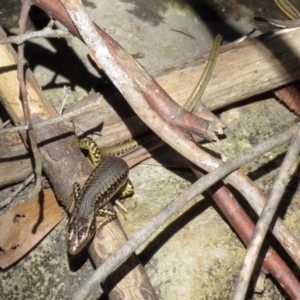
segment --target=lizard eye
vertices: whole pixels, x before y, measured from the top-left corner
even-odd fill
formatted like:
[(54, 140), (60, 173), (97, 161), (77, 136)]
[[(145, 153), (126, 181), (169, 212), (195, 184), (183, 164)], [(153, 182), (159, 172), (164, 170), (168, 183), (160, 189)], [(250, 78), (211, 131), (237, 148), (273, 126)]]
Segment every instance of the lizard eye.
[(78, 237), (79, 241), (82, 241), (83, 240), (88, 236), (87, 227), (85, 227), (81, 228), (78, 232)]
[(75, 228), (73, 228), (75, 227), (71, 225), (69, 226), (68, 227), (66, 231), (67, 238), (68, 240), (72, 240), (76, 232)]

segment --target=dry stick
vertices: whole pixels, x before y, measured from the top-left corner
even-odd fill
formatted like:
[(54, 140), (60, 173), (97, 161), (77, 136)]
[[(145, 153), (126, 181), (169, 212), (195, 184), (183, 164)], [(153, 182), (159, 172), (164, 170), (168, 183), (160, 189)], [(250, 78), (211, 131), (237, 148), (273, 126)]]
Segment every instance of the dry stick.
[(239, 155), (208, 174), (197, 181), (188, 189), (182, 193), (179, 197), (172, 201), (130, 238), (122, 247), (109, 257), (81, 287), (79, 290), (74, 293), (73, 299), (80, 300), (84, 299), (88, 294), (89, 290), (95, 285), (102, 281), (133, 253), (140, 246), (162, 225), (184, 206), (212, 185), (223, 178), (228, 174), (239, 168), (243, 165), (251, 161), (257, 157), (288, 141), (295, 133), (299, 126), (298, 124), (270, 138), (266, 141)]
[(9, 119), (0, 125), (0, 129), (6, 127), (7, 125), (11, 123), (10, 119)]
[[(252, 221), (230, 192), (227, 187), (220, 182), (220, 184), (217, 188), (217, 190), (210, 188), (208, 190), (217, 205), (243, 241), (245, 245), (248, 245), (251, 239), (255, 226)], [(269, 247), (267, 255), (268, 259), (264, 260), (263, 267), (266, 271), (272, 274), (273, 276), (292, 299), (296, 299), (300, 292), (300, 285), (296, 277), (287, 265), (272, 247)], [(152, 156), (148, 151), (150, 151), (164, 144), (162, 140), (158, 140), (151, 144), (151, 149), (142, 147), (126, 155), (122, 156), (130, 167)], [(198, 178), (205, 176), (195, 165), (190, 165), (193, 171)]]
[(291, 175), (291, 170), (293, 165), (297, 159), (300, 149), (300, 132), (299, 127), (296, 136), (288, 151), (282, 164), (278, 175), (275, 181), (269, 198), (264, 207), (257, 224), (246, 253), (236, 286), (231, 299), (237, 300), (241, 300), (245, 297), (252, 273), (263, 242), (269, 227), (277, 209), (282, 196), (285, 190), (286, 185), (287, 185)]
[(6, 37), (0, 39), (0, 44), (6, 44), (11, 43), (19, 45), (25, 42), (26, 41), (38, 38), (63, 38), (70, 39), (74, 36), (66, 30), (54, 29), (47, 27), (46, 27), (40, 31), (36, 31), (19, 35)]
[(63, 111), (65, 108), (65, 104), (67, 99), (69, 95), (69, 91), (65, 85), (63, 89), (62, 101), (61, 106), (58, 113), (60, 115), (62, 115)]
[[(97, 99), (93, 102), (73, 111), (59, 116), (58, 117), (52, 118), (42, 122), (33, 123), (31, 126), (34, 129), (39, 129), (45, 126), (68, 120), (73, 117), (78, 115), (94, 107), (98, 106), (101, 102), (103, 98), (100, 94), (98, 99)], [(31, 127), (28, 125), (24, 126), (13, 127), (11, 128), (0, 129), (0, 134), (3, 134), (15, 132), (21, 132), (29, 129)]]
[[(32, 204), (35, 196), (41, 191), (41, 181), (42, 165), (40, 153), (37, 145), (35, 133), (33, 129), (28, 129), (28, 136), (31, 149), (33, 154), (35, 167), (34, 166), (36, 180), (34, 189), (33, 189), (29, 198)], [(26, 123), (30, 125), (32, 124), (31, 119), (27, 96), (27, 91), (24, 76), (24, 49), (25, 45), (23, 44), (18, 47), (18, 77), (20, 84), (21, 93), (23, 102), (24, 115), (24, 119)], [(31, 4), (31, 0), (24, 0), (22, 3), (21, 14), (19, 24), (19, 31), (22, 35), (26, 30), (26, 25)]]
[[(219, 166), (222, 162), (203, 151), (197, 145), (185, 138), (183, 134), (171, 126), (154, 111), (154, 108), (148, 104), (144, 91), (143, 79), (145, 75), (145, 71), (140, 66), (135, 64), (133, 60), (125, 50), (118, 48), (118, 54), (126, 63), (128, 75), (122, 68), (123, 64), (120, 66), (108, 48), (106, 43), (116, 45), (116, 42), (106, 36), (106, 42), (100, 37), (96, 29), (94, 25), (87, 15), (81, 2), (74, 1), (66, 1), (70, 8), (68, 12), (76, 25), (80, 31), (82, 37), (92, 53), (108, 75), (133, 109), (143, 122), (173, 148), (189, 160), (206, 171), (210, 171)], [(237, 171), (227, 177), (227, 181), (240, 192), (246, 198), (257, 213), (260, 214), (265, 201), (261, 192), (251, 180), (240, 171)], [(274, 235), (283, 246), (298, 266), (300, 267), (300, 247), (297, 241), (291, 234), (283, 224), (280, 219), (278, 219), (273, 230)], [(160, 94), (156, 95), (157, 87), (153, 81), (152, 92), (152, 99), (155, 95), (163, 102), (165, 98), (160, 98)], [(99, 31), (103, 37), (106, 34), (102, 31)], [(134, 73), (137, 77), (129, 77)], [(115, 51), (111, 50), (115, 55)], [(138, 80), (138, 83), (134, 82)], [(136, 86), (138, 84), (140, 88)]]
[[(248, 215), (228, 189), (224, 186), (222, 182), (220, 182), (209, 188), (208, 191), (216, 204), (225, 216), (235, 230), (246, 246), (249, 244), (252, 235), (255, 228), (254, 224)], [(269, 245), (265, 257), (268, 258), (264, 260), (262, 266), (264, 273), (271, 273), (272, 275), (291, 298), (296, 300), (300, 293), (300, 283), (288, 266), (273, 248)], [(192, 165), (193, 171), (198, 178), (205, 176), (196, 166)]]
[[(299, 129), (294, 141), (290, 147), (282, 165), (279, 173), (273, 185), (270, 197), (266, 203), (260, 216), (246, 253), (242, 267), (240, 271), (238, 280), (231, 299), (244, 299), (246, 294), (255, 265), (263, 242), (276, 211), (286, 186), (290, 177), (289, 170), (294, 163), (299, 153), (300, 142), (299, 131)], [(298, 19), (299, 13), (288, 1), (283, 6), (281, 1), (274, 0), (277, 6), (289, 17), (294, 20)], [(279, 21), (279, 27), (284, 22), (284, 27), (288, 27), (284, 20), (283, 22)], [(271, 19), (270, 23), (277, 25), (275, 21), (275, 24)], [(286, 104), (290, 107), (289, 103)]]
[(29, 177), (20, 184), (19, 185), (14, 191), (11, 195), (2, 201), (1, 201), (0, 205), (0, 209), (4, 208), (7, 205), (11, 203), (15, 196), (27, 186), (34, 178), (35, 176), (33, 172)]
[[(263, 209), (263, 207), (266, 201), (264, 196), (261, 191), (242, 171), (238, 170), (231, 174), (226, 178), (226, 182), (233, 186), (236, 189), (245, 197), (251, 206), (257, 214), (260, 215)], [(298, 241), (285, 226), (280, 218), (277, 218), (275, 225), (272, 231), (274, 235), (290, 256), (297, 265), (300, 268), (300, 247)], [(218, 163), (216, 167), (219, 165)]]

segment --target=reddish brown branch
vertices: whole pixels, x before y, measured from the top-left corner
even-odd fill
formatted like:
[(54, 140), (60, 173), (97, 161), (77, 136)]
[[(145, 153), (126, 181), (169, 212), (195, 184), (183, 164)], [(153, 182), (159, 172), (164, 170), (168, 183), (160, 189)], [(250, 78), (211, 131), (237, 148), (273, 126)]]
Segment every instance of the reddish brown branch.
[(293, 111), (299, 116), (300, 116), (300, 82), (298, 81), (296, 82), (288, 85), (275, 91), (274, 94), (283, 102)]
[[(208, 191), (217, 205), (235, 230), (246, 246), (248, 245), (255, 228), (255, 225), (234, 197), (226, 187), (220, 183), (209, 189)], [(264, 269), (273, 275), (273, 276), (288, 294), (293, 299), (297, 299), (300, 294), (300, 283), (290, 269), (273, 248), (269, 245), (263, 264)], [(193, 171), (198, 178), (205, 176), (195, 165), (191, 164), (190, 165)]]
[[(100, 35), (116, 62), (128, 76), (135, 87), (135, 89), (140, 90), (146, 100), (149, 104), (161, 117), (169, 122), (169, 124), (186, 132), (189, 132), (206, 138), (210, 140), (216, 140), (217, 138), (213, 131), (215, 130), (211, 124), (211, 122), (205, 120), (186, 111), (174, 101), (140, 65), (126, 53), (122, 47), (115, 41), (103, 30), (95, 24), (99, 35)], [(42, 0), (43, 1), (32, 1), (38, 6), (50, 14), (70, 30), (70, 32), (79, 37), (78, 31), (70, 23), (69, 17), (61, 3), (57, 0), (51, 2)], [(119, 89), (122, 83), (110, 74), (110, 78)]]
[[(29, 105), (28, 103), (27, 90), (25, 82), (24, 67), (24, 49), (25, 45), (21, 44), (18, 48), (18, 77), (20, 85), (20, 88), (22, 99), (25, 123), (30, 126), (32, 124)], [(30, 145), (34, 159), (35, 169), (36, 182), (35, 187), (31, 194), (29, 198), (33, 202), (35, 196), (40, 192), (41, 188), (41, 182), (42, 164), (40, 154), (37, 145), (36, 137), (35, 133), (33, 129), (29, 129), (27, 132)], [(31, 4), (31, 0), (24, 0), (22, 4), (21, 14), (19, 24), (19, 34), (21, 35), (26, 32), (26, 25)]]

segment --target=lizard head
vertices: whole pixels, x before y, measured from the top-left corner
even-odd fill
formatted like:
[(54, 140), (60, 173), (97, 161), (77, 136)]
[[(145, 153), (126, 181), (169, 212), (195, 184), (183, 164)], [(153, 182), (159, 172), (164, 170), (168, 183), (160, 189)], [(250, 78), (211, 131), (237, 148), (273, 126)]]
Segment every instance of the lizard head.
[(94, 235), (96, 230), (95, 219), (91, 218), (89, 221), (89, 219), (84, 217), (77, 218), (73, 217), (75, 218), (71, 218), (69, 223), (67, 227), (66, 233), (67, 241), (68, 253), (72, 255), (75, 255), (85, 248), (90, 241)]

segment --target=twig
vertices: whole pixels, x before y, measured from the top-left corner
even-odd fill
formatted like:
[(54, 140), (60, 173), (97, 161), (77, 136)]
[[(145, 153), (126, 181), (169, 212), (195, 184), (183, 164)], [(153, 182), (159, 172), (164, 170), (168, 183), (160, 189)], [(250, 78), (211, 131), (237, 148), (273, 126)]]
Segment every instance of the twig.
[[(221, 182), (207, 189), (216, 204), (225, 216), (237, 233), (238, 235), (246, 246), (248, 245), (255, 229), (255, 225), (236, 199), (231, 193), (227, 187)], [(265, 256), (268, 258), (263, 261), (263, 270), (271, 274), (278, 282), (290, 297), (293, 299), (300, 294), (300, 283), (288, 266), (274, 249), (270, 245)], [(205, 176), (198, 168), (192, 165), (192, 170), (198, 178)]]
[(16, 195), (26, 187), (35, 176), (33, 172), (28, 178), (19, 185), (11, 195), (2, 201), (1, 201), (0, 205), (0, 209), (4, 208), (6, 205), (10, 204)]
[(69, 95), (69, 91), (66, 86), (64, 86), (63, 91), (63, 97), (62, 101), (61, 106), (58, 113), (60, 115), (62, 115), (62, 113), (64, 109), (66, 101)]
[(10, 119), (9, 119), (0, 125), (0, 129), (4, 128), (5, 127), (9, 124), (10, 124), (11, 120), (10, 122)]
[[(86, 111), (100, 104), (103, 98), (102, 96), (99, 96), (99, 98), (95, 100), (95, 101), (84, 106), (71, 112), (62, 115), (42, 122), (38, 122), (31, 125), (32, 128), (37, 129), (39, 129), (45, 126), (60, 122), (65, 121)], [(0, 129), (0, 134), (3, 134), (15, 132), (19, 132), (24, 131), (29, 129), (30, 127), (29, 125), (23, 125), (25, 126), (21, 126), (10, 128)]]
[(54, 29), (47, 27), (39, 31), (36, 31), (15, 36), (11, 36), (3, 38), (0, 39), (0, 44), (6, 44), (11, 43), (19, 45), (23, 44), (24, 42), (32, 39), (43, 38), (63, 38), (70, 39), (74, 36), (72, 34), (65, 30), (58, 29)]
[[(208, 191), (219, 208), (236, 231), (240, 238), (241, 238), (245, 245), (248, 245), (254, 230), (255, 226), (252, 221), (225, 185), (221, 181), (217, 187), (217, 191), (215, 186), (208, 189)], [(296, 295), (300, 295), (300, 285), (297, 279), (291, 270), (272, 247), (269, 247), (267, 254), (268, 259), (264, 260), (263, 267), (267, 272), (271, 273), (291, 298), (294, 299)], [(153, 150), (148, 148), (146, 149), (142, 147), (122, 157), (130, 167), (150, 157), (149, 151)], [(193, 171), (198, 178), (205, 176), (196, 166), (190, 164)], [(159, 147), (163, 142), (158, 140), (151, 144), (151, 149), (153, 145)], [(252, 185), (254, 186), (249, 178), (243, 186)], [(293, 253), (291, 257), (295, 257), (299, 254), (294, 251), (289, 251)], [(253, 193), (255, 198), (257, 193)], [(284, 248), (288, 248), (286, 244)]]
[(230, 173), (259, 156), (282, 144), (282, 138), (286, 142), (287, 131), (277, 134), (266, 141), (239, 155), (235, 158), (225, 163), (215, 170), (200, 179), (184, 192), (177, 198), (171, 202), (139, 230), (118, 250), (105, 261), (85, 283), (81, 286), (79, 290), (74, 293), (73, 299), (80, 300), (85, 298), (92, 287), (103, 280), (135, 251), (139, 247), (163, 224), (179, 210), (185, 205), (207, 189), (212, 185)]
[[(28, 132), (27, 131), (30, 144), (34, 159), (35, 167), (35, 173), (36, 179), (35, 186), (31, 193), (29, 197), (30, 201), (33, 203), (34, 198), (41, 190), (41, 182), (42, 164), (39, 150), (37, 146), (36, 138), (35, 133), (33, 129), (29, 129)], [(18, 47), (18, 77), (20, 84), (20, 88), (22, 97), (24, 113), (24, 117), (25, 123), (30, 125), (32, 124), (31, 120), (30, 111), (28, 103), (26, 86), (24, 76), (24, 49), (25, 45), (23, 44)], [(19, 27), (19, 31), (22, 35), (26, 30), (26, 25), (29, 12), (31, 5), (31, 0), (24, 0), (22, 3), (21, 13)]]
[(192, 39), (196, 40), (195, 36), (194, 36), (190, 33), (189, 33), (187, 29), (180, 27), (182, 28), (171, 28), (170, 30), (180, 33)]
[(252, 273), (263, 242), (269, 227), (277, 209), (280, 201), (291, 175), (291, 169), (297, 158), (300, 150), (300, 130), (298, 126), (298, 131), (296, 136), (287, 153), (279, 171), (279, 173), (275, 181), (269, 198), (265, 205), (261, 215), (258, 221), (250, 243), (248, 247), (235, 289), (231, 299), (237, 300), (241, 300), (245, 297)]

